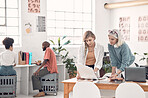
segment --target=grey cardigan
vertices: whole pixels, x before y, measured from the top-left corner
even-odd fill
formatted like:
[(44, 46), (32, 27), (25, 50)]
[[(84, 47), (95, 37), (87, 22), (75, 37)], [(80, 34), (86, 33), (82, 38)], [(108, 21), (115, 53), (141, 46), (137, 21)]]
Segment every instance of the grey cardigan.
[(128, 67), (129, 66), (134, 62), (135, 58), (131, 52), (131, 51), (127, 44), (124, 42), (122, 45), (116, 48), (113, 46), (109, 44), (108, 43), (108, 47), (111, 63), (111, 65), (117, 67), (117, 69), (122, 70), (120, 71), (124, 71), (125, 67)]

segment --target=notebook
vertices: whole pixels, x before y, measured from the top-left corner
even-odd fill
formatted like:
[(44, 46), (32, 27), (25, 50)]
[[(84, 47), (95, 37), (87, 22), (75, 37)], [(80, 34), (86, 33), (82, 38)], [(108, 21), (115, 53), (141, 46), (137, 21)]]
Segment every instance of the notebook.
[(144, 67), (126, 67), (125, 70), (125, 81), (129, 81), (142, 82), (146, 82), (146, 74), (145, 76), (146, 72), (146, 71)]
[(82, 65), (78, 64), (76, 65), (77, 69), (78, 73), (79, 72), (81, 78), (90, 79), (98, 79), (96, 75), (97, 74), (95, 74), (93, 69), (87, 66)]

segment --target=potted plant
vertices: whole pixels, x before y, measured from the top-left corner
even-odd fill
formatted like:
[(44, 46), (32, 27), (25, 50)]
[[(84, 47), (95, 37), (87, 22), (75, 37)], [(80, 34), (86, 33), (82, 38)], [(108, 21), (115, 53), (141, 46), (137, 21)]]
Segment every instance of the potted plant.
[(139, 54), (135, 52), (134, 51), (134, 55), (138, 55), (142, 57), (142, 59), (141, 57), (139, 61), (144, 60), (146, 60), (147, 67), (148, 65), (148, 53), (143, 53), (143, 55)]
[(64, 59), (63, 63), (67, 66), (65, 67), (67, 70), (69, 74), (69, 78), (73, 78), (76, 77), (77, 72), (74, 60), (75, 57), (69, 58), (71, 57), (66, 57), (68, 58)]
[[(52, 40), (49, 41), (54, 45), (56, 46), (52, 48), (56, 55), (57, 63), (62, 63), (62, 56), (64, 56), (60, 53), (63, 51), (67, 51), (66, 48), (62, 47), (66, 45), (67, 45), (72, 41), (68, 40), (65, 42), (61, 42), (63, 41), (65, 41), (63, 40), (67, 37), (65, 36), (64, 35), (61, 39), (59, 36), (58, 41), (57, 47), (54, 41)], [(61, 44), (62, 43), (64, 44)]]
[(112, 66), (111, 65), (109, 56), (104, 56), (103, 60), (103, 64), (102, 68), (104, 69), (105, 73), (111, 73), (112, 71)]

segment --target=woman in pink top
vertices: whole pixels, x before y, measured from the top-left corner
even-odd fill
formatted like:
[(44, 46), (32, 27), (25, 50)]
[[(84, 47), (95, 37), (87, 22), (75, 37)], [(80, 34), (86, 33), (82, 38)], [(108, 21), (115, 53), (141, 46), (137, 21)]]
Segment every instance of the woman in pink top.
[[(58, 73), (57, 68), (56, 57), (53, 51), (49, 46), (50, 46), (50, 43), (49, 43), (46, 41), (42, 43), (42, 47), (43, 51), (45, 51), (44, 57), (44, 61), (43, 62), (36, 72), (35, 71), (32, 77), (33, 90), (39, 90), (39, 93), (36, 95), (32, 97), (38, 97), (45, 96), (45, 94), (42, 89), (40, 79), (47, 74), (52, 73)], [(37, 63), (35, 64), (39, 65), (41, 64)]]

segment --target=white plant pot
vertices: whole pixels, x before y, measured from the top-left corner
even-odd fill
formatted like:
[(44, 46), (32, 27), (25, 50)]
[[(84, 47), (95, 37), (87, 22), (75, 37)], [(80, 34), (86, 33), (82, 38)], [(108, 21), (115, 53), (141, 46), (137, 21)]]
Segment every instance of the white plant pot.
[(62, 57), (60, 55), (56, 55), (57, 64), (61, 64), (62, 62)]

